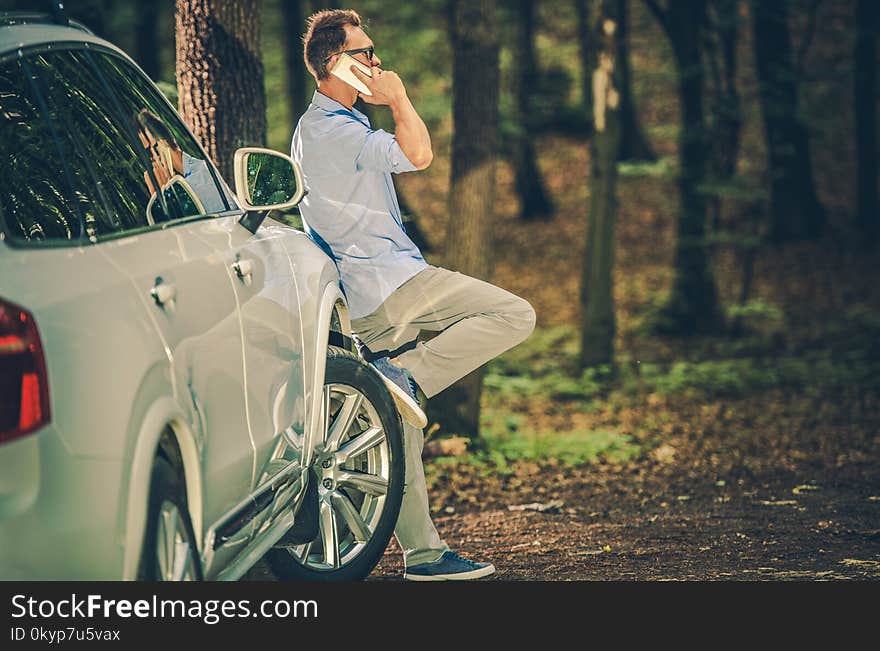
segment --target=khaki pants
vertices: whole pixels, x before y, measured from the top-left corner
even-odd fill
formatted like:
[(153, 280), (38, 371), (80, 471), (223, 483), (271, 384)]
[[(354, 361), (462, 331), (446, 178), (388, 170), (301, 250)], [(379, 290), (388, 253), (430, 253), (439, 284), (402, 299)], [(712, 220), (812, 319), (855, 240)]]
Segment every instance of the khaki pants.
[[(528, 302), (498, 287), (460, 273), (430, 265), (395, 290), (375, 312), (351, 322), (353, 331), (371, 351), (394, 350), (415, 339), (421, 330), (439, 332), (435, 337), (396, 357), (395, 361), (408, 370), (426, 395), (430, 398), (493, 358), (523, 341), (535, 327), (535, 312)], [(448, 547), (441, 539), (431, 519), (421, 455), (424, 442), (423, 431), (404, 423), (404, 442), (406, 453), (405, 491), (395, 534), (405, 554), (405, 563), (409, 566), (438, 559)]]

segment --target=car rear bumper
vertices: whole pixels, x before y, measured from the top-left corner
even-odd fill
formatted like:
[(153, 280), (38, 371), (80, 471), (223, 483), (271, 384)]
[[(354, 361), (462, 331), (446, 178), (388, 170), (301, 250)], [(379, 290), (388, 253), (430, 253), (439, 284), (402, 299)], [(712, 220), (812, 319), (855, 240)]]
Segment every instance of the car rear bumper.
[(0, 446), (0, 580), (110, 580), (121, 578), (123, 550), (118, 528), (122, 472), (120, 460), (77, 456), (70, 453), (51, 424), (33, 435)]

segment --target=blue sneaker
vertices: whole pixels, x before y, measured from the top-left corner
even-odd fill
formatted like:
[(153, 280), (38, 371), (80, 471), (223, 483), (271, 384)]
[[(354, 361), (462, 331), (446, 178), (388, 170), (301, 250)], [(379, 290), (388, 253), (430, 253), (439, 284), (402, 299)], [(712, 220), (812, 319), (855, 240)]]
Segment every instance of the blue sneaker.
[(424, 428), (427, 424), (427, 419), (418, 401), (415, 381), (408, 371), (391, 363), (387, 358), (380, 358), (371, 362), (372, 366), (377, 370), (388, 388), (403, 419), (419, 429)]
[(495, 567), (490, 563), (477, 563), (462, 558), (452, 551), (447, 551), (436, 561), (416, 565), (405, 569), (404, 579), (418, 581), (472, 580), (487, 576), (495, 572)]

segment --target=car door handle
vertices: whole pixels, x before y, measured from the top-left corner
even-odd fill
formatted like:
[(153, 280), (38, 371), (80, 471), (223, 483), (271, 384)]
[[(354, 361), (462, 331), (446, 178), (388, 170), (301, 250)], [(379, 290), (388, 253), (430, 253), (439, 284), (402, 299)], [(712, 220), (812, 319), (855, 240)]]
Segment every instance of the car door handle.
[(253, 262), (250, 260), (240, 260), (235, 261), (231, 266), (237, 275), (241, 280), (251, 279), (253, 272)]
[(163, 282), (161, 278), (157, 278), (155, 283), (150, 292), (151, 297), (152, 297), (157, 305), (163, 307), (173, 305), (174, 300), (176, 297), (176, 290), (174, 286)]

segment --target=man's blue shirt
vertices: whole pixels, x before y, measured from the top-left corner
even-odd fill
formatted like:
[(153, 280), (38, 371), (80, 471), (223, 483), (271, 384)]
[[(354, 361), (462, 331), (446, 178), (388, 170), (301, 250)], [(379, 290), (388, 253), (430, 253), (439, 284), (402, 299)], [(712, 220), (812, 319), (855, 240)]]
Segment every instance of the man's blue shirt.
[(316, 90), (310, 105), (299, 121), (292, 140), (291, 157), (301, 165), (308, 193), (299, 205), (303, 223), (309, 235), (331, 255), (337, 264), (352, 319), (363, 317), (377, 309), (394, 290), (428, 265), (419, 250), (405, 232), (391, 174), (417, 170), (406, 157), (392, 134), (372, 128), (366, 115), (355, 109), (349, 109)]

